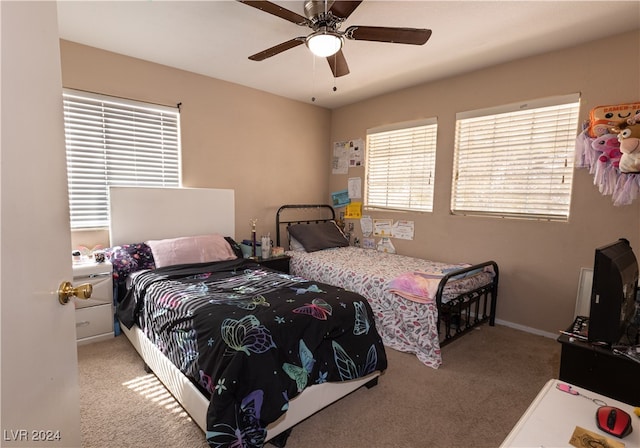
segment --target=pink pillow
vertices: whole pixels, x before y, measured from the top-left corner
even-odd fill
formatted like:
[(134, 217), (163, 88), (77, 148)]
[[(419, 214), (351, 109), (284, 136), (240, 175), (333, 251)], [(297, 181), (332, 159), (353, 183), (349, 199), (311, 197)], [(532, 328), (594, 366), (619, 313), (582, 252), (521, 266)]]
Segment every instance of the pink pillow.
[(156, 268), (177, 264), (198, 263), (228, 260), (237, 258), (231, 247), (227, 242), (222, 235), (216, 234), (187, 237), (183, 237), (171, 239), (145, 241), (151, 249), (154, 259)]

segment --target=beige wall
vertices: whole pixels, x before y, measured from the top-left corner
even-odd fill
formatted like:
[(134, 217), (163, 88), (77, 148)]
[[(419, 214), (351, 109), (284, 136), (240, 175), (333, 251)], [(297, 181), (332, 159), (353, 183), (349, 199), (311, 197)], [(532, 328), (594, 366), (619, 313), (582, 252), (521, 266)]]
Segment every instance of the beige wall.
[[(363, 169), (352, 169), (347, 176), (330, 174), (331, 142), (365, 137), (366, 129), (385, 124), (437, 116), (439, 128), (434, 213), (371, 213), (375, 216), (415, 220), (416, 236), (413, 242), (393, 240), (400, 253), (445, 261), (479, 262), (489, 258), (498, 261), (501, 270), (498, 319), (551, 333), (567, 326), (573, 316), (580, 267), (591, 267), (594, 248), (623, 236), (628, 238), (640, 257), (640, 200), (626, 207), (613, 207), (610, 197), (601, 196), (587, 171), (581, 168), (575, 172), (570, 222), (558, 223), (455, 216), (449, 214), (455, 112), (580, 91), (582, 119), (593, 106), (640, 100), (640, 35), (638, 31), (569, 49), (521, 60), (386, 95), (332, 111), (289, 100), (238, 85), (64, 41), (61, 42), (63, 83), (66, 87), (170, 105), (182, 103), (183, 182), (185, 186), (236, 189), (236, 239), (249, 236), (249, 218), (258, 217), (258, 232), (273, 231), (276, 207), (285, 203), (327, 202), (330, 192), (344, 188), (348, 177), (364, 176)], [(105, 232), (75, 232), (73, 245), (109, 244)]]
[[(640, 199), (630, 206), (618, 207), (612, 205), (611, 198), (602, 196), (593, 184), (593, 178), (584, 168), (575, 171), (569, 223), (454, 216), (449, 213), (452, 176), (455, 116), (458, 112), (562, 94), (581, 92), (581, 122), (592, 107), (640, 100), (640, 30), (565, 50), (516, 61), (436, 82), (429, 83), (334, 110), (332, 114), (332, 142), (366, 137), (366, 129), (386, 124), (438, 116), (438, 133), (434, 209), (433, 213), (369, 213), (375, 217), (415, 220), (415, 236), (412, 242), (393, 240), (400, 253), (451, 262), (479, 262), (490, 258), (499, 263), (500, 271), (498, 319), (552, 333), (567, 327), (573, 317), (580, 268), (592, 266), (594, 248), (624, 236), (629, 240), (640, 258)], [(331, 175), (330, 191), (346, 188), (347, 177), (364, 177), (364, 168), (357, 168), (344, 175)]]
[[(275, 212), (281, 204), (327, 200), (330, 165), (327, 150), (330, 146), (330, 111), (231, 83), (81, 45), (63, 40), (61, 44), (63, 87), (168, 105), (181, 103), (182, 181), (185, 187), (234, 189), (236, 202), (236, 239), (250, 237), (250, 218), (258, 218), (257, 229), (259, 235), (268, 232), (275, 233)], [(92, 247), (96, 244), (108, 245), (108, 233), (104, 231), (72, 232), (73, 246), (82, 245)]]

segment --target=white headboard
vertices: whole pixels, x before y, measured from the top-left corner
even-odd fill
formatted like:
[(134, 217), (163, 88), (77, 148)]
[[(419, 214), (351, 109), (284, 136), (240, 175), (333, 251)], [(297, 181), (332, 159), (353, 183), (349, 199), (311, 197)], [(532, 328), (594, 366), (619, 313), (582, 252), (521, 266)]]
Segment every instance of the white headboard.
[(110, 187), (110, 246), (143, 242), (152, 239), (160, 239), (216, 233), (226, 236), (234, 237), (235, 229), (235, 213), (234, 190), (222, 189), (174, 188), (117, 187)]

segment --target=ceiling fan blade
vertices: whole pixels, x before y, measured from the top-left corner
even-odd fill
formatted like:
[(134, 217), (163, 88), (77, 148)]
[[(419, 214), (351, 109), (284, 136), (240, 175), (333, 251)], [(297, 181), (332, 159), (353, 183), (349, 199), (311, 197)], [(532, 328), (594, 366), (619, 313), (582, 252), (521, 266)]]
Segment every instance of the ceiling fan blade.
[(307, 26), (309, 22), (307, 18), (287, 9), (281, 7), (271, 2), (264, 0), (255, 1), (237, 0), (239, 2), (271, 14), (299, 25)]
[(335, 78), (339, 77), (344, 76), (350, 73), (347, 63), (342, 50), (340, 50), (335, 54), (326, 58), (328, 62)]
[(268, 58), (295, 47), (300, 45), (304, 43), (306, 39), (305, 37), (298, 37), (285, 42), (272, 47), (268, 49), (255, 54), (249, 57), (250, 60), (257, 61), (261, 61)]
[(335, 1), (331, 7), (329, 11), (336, 16), (344, 19), (348, 18), (354, 11), (362, 2), (362, 0), (358, 1)]
[(346, 38), (354, 40), (374, 41), (396, 43), (419, 45), (425, 44), (433, 32), (428, 29), (404, 28), (366, 26), (351, 26), (346, 29), (344, 34)]

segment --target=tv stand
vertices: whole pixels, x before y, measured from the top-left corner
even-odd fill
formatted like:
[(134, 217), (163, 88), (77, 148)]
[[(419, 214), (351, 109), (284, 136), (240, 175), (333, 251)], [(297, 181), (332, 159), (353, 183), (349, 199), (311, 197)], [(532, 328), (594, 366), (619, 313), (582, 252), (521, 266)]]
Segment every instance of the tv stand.
[[(559, 379), (635, 406), (640, 406), (640, 390), (638, 386), (640, 379), (640, 363), (620, 354), (615, 353), (610, 347), (597, 344), (562, 333), (557, 340), (562, 344), (560, 366)], [(566, 330), (569, 334), (572, 330), (573, 325)]]

